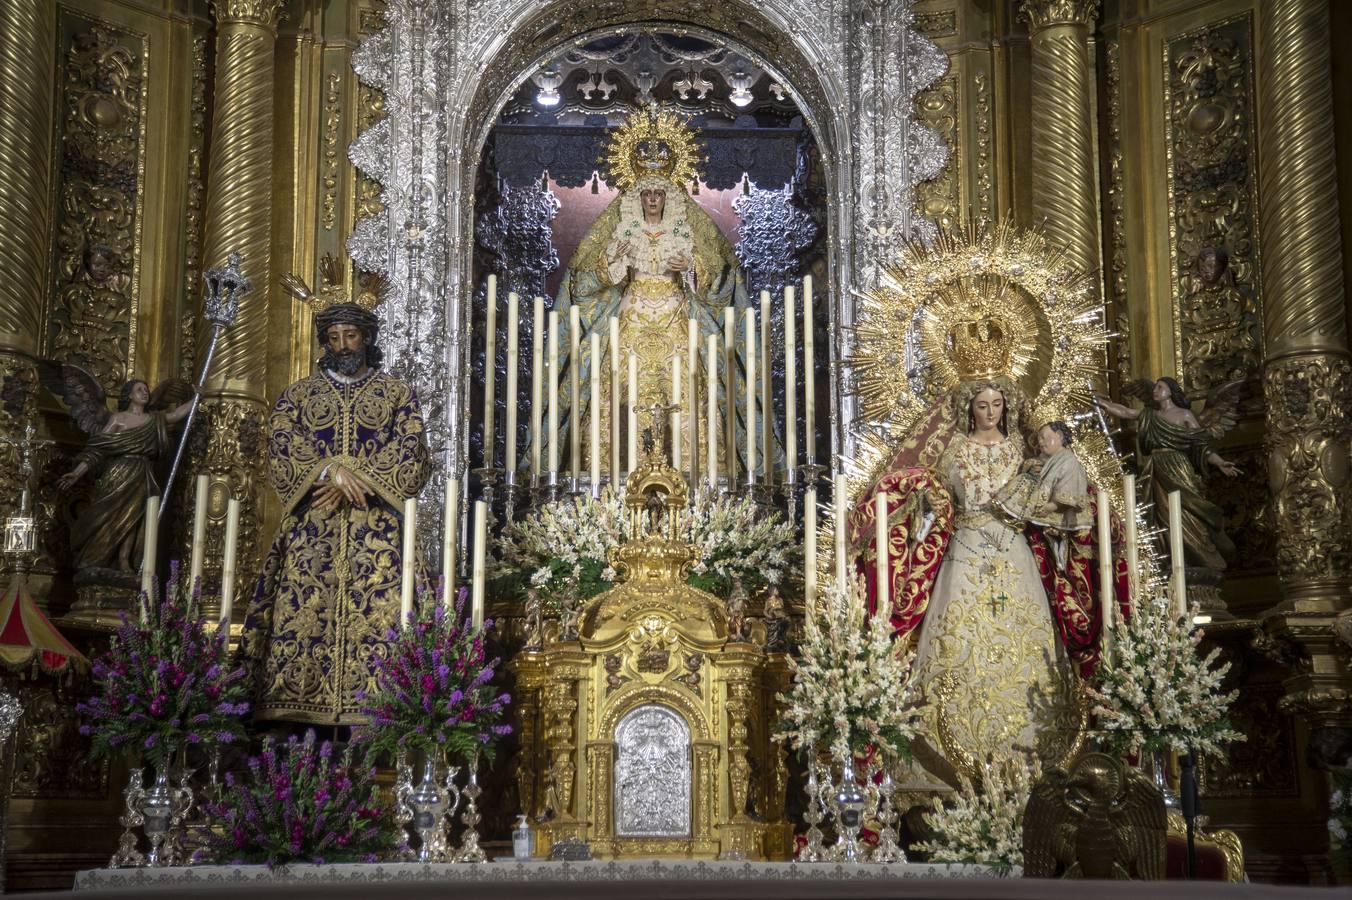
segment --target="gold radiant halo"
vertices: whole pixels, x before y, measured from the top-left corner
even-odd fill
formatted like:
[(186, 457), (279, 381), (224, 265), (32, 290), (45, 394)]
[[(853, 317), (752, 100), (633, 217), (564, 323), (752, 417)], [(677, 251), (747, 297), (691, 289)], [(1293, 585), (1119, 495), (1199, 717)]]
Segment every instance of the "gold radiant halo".
[(318, 291), (312, 290), (305, 280), (295, 273), (287, 273), (279, 278), (280, 285), (289, 294), (307, 305), (313, 313), (318, 313), (334, 305), (349, 304), (358, 306), (368, 311), (374, 311), (383, 302), (384, 277), (376, 273), (362, 273), (358, 278), (359, 291), (350, 296), (344, 284), (344, 274), (341, 262), (332, 254), (326, 253), (318, 263), (321, 279)]
[(623, 191), (632, 190), (645, 175), (658, 175), (683, 188), (693, 183), (698, 176), (697, 164), (700, 160), (696, 134), (684, 115), (674, 108), (661, 106), (654, 102), (633, 113), (624, 124), (611, 133), (604, 160), (607, 170), (606, 180)]
[(858, 407), (856, 456), (846, 471), (850, 497), (857, 499), (882, 476), (898, 439), (908, 434), (934, 402), (957, 387), (963, 379), (997, 360), (1028, 397), (1025, 424), (1032, 428), (1058, 418), (1072, 425), (1076, 451), (1092, 481), (1108, 490), (1116, 512), (1124, 514), (1120, 461), (1091, 412), (1092, 383), (1104, 373), (1104, 347), (1108, 340), (1093, 281), (1070, 265), (1063, 250), (1055, 247), (1039, 231), (1018, 229), (1009, 219), (994, 225), (942, 230), (932, 244), (906, 241), (896, 262), (884, 266), (881, 286), (857, 293), (854, 349), (846, 363), (854, 375), (854, 394)]

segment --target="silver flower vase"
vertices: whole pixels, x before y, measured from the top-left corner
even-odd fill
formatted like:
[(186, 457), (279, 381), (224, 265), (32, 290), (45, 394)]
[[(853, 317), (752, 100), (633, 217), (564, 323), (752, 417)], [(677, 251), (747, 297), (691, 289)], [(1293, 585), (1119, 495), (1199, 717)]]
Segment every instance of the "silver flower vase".
[(1181, 800), (1179, 794), (1173, 789), (1170, 777), (1170, 759), (1171, 755), (1169, 749), (1161, 749), (1152, 751), (1142, 751), (1140, 761), (1145, 772), (1150, 778), (1155, 787), (1161, 792), (1167, 809), (1181, 810)]
[(166, 864), (165, 843), (169, 833), (171, 820), (178, 806), (176, 790), (170, 786), (167, 767), (157, 766), (155, 780), (151, 787), (144, 791), (139, 810), (143, 819), (143, 830), (150, 846), (145, 858), (145, 866), (158, 866)]
[(462, 792), (466, 802), (465, 809), (461, 816), (461, 820), (465, 827), (460, 850), (455, 859), (459, 863), (478, 863), (487, 862), (486, 853), (480, 845), (477, 827), (481, 817), (477, 807), (477, 799), (483, 792), (478, 782), (479, 753), (475, 751), (471, 756), (467, 783)]
[(826, 862), (826, 853), (823, 843), (823, 834), (819, 826), (825, 817), (825, 805), (822, 801), (822, 788), (818, 776), (818, 766), (815, 759), (808, 762), (808, 776), (805, 788), (807, 799), (807, 805), (803, 815), (804, 821), (808, 826), (805, 836), (807, 842), (797, 852), (796, 859), (800, 862)]
[(866, 800), (857, 783), (852, 759), (848, 757), (843, 761), (841, 780), (835, 795), (835, 799), (838, 840), (832, 851), (832, 856), (840, 862), (851, 863), (861, 862), (860, 849), (858, 836)]
[(425, 756), (421, 780), (414, 785), (412, 769), (402, 753), (396, 761), (396, 783), (395, 787), (396, 813), (398, 820), (418, 837), (418, 847), (407, 856), (421, 862), (446, 862), (449, 858), (449, 845), (445, 818), (459, 806), (459, 790), (455, 787), (453, 779), (458, 769), (453, 767), (448, 772), (443, 783), (437, 776), (437, 757), (430, 753)]

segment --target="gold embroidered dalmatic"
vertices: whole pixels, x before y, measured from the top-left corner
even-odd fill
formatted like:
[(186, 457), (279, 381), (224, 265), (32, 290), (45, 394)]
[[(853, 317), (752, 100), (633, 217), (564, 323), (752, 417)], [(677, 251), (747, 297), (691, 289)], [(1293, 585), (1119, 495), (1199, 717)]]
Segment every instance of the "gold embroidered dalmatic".
[[(289, 386), (270, 417), (270, 474), (282, 502), (283, 518), (246, 618), (244, 645), (256, 678), (258, 718), (348, 725), (360, 722), (358, 692), (373, 689), (372, 660), (387, 653), (386, 634), (397, 624), (401, 573), (401, 527), (403, 500), (418, 495), (429, 475), (429, 458), (419, 406), (411, 386), (399, 378), (376, 371), (349, 383), (322, 372)], [(345, 502), (323, 512), (312, 505), (313, 487), (337, 465), (359, 476), (372, 489), (365, 510)]]

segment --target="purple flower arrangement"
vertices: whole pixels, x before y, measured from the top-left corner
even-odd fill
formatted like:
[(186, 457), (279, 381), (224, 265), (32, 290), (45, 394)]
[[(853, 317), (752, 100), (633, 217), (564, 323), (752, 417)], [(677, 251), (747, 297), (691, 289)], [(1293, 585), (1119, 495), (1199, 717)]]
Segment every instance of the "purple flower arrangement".
[(91, 738), (94, 758), (126, 750), (138, 750), (143, 760), (162, 769), (180, 749), (190, 744), (213, 745), (233, 742), (243, 737), (243, 717), (248, 711), (243, 667), (230, 668), (224, 631), (207, 632), (204, 620), (196, 614), (199, 598), (196, 592), (187, 603), (173, 601), (178, 572), (175, 566), (162, 601), (153, 605), (144, 594), (145, 621), (133, 620), (124, 613), (107, 651), (92, 662), (92, 671), (100, 692), (76, 705), (83, 720), (80, 731)]
[(263, 740), (261, 755), (248, 759), (248, 775), (240, 779), (232, 772), (225, 775), (227, 790), (221, 803), (207, 804), (205, 809), (219, 827), (213, 828), (206, 848), (198, 853), (200, 861), (265, 863), (270, 867), (298, 860), (319, 864), (342, 861), (376, 861), (396, 849), (396, 829), (389, 810), (379, 805), (374, 768), (355, 764), (351, 745), (335, 760), (333, 745), (327, 741), (316, 747), (315, 732), (310, 729), (302, 740), (293, 735), (280, 747), (271, 735)]
[(358, 731), (358, 739), (372, 749), (392, 755), (413, 750), (431, 754), (448, 754), (464, 758), (476, 752), (491, 760), (495, 740), (511, 732), (510, 725), (500, 723), (510, 702), (510, 695), (498, 692), (491, 683), (500, 660), (486, 658), (485, 639), (491, 620), (476, 630), (464, 612), (466, 592), (462, 587), (452, 616), (429, 593), (420, 606), (434, 611), (403, 629), (389, 632), (390, 654), (376, 662), (376, 689), (363, 698), (363, 711), (370, 723)]

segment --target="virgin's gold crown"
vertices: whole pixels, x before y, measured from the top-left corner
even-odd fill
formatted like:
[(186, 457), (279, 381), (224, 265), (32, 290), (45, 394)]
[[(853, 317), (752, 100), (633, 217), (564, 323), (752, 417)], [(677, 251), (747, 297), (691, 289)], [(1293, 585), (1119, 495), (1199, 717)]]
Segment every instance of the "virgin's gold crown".
[(672, 108), (665, 108), (653, 103), (632, 114), (625, 124), (611, 134), (604, 161), (607, 168), (607, 180), (622, 191), (632, 190), (643, 177), (658, 176), (678, 185), (687, 185), (698, 177), (697, 166), (699, 155), (694, 130), (680, 112)]
[(967, 381), (993, 377), (1009, 373), (1014, 341), (1006, 324), (999, 318), (989, 314), (977, 319), (969, 319), (957, 322), (949, 332), (951, 352), (960, 380)]

